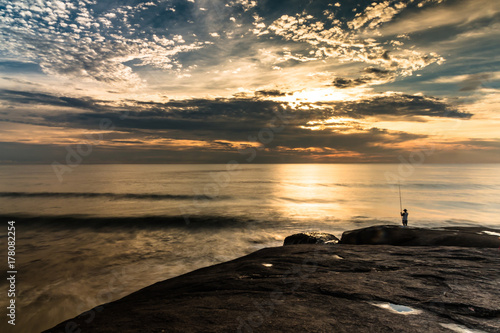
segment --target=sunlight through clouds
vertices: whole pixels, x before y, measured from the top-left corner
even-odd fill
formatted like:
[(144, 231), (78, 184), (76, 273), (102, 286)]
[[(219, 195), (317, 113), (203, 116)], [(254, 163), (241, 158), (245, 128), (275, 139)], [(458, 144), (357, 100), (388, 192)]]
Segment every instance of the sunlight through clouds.
[[(500, 153), (496, 130), (500, 76), (492, 69), (498, 67), (497, 27), (500, 23), (500, 6), (495, 1), (447, 0), (382, 0), (371, 2), (347, 2), (283, 0), (165, 0), (114, 2), (95, 0), (42, 0), (12, 1), (0, 0), (0, 119), (5, 128), (15, 127), (16, 141), (3, 136), (5, 145), (16, 143), (28, 152), (43, 146), (52, 152), (62, 145), (80, 140), (85, 132), (98, 130), (99, 119), (109, 119), (115, 127), (94, 150), (116, 149), (116, 156), (151, 150), (152, 159), (157, 160), (163, 150), (166, 159), (183, 149), (193, 151), (188, 160), (218, 161), (230, 158), (246, 147), (260, 148), (265, 162), (281, 161), (281, 157), (295, 161), (338, 161), (343, 156), (364, 161), (393, 161), (396, 156), (416, 143), (433, 143), (447, 151), (463, 149), (463, 156), (477, 156), (480, 151)], [(286, 114), (290, 118), (268, 145), (261, 145), (255, 137)], [(95, 159), (106, 158), (104, 154), (95, 153)]]

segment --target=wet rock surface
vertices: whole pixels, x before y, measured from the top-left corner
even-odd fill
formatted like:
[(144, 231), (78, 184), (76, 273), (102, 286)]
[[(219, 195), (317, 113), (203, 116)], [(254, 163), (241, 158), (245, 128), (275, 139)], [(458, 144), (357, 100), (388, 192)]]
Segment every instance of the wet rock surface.
[(307, 233), (300, 233), (289, 236), (285, 238), (283, 245), (306, 244), (336, 244), (340, 241), (337, 237), (332, 234), (317, 232), (309, 232)]
[(304, 244), (264, 249), (233, 261), (205, 268), (158, 283), (56, 326), (45, 332), (449, 332), (466, 329), (482, 332), (500, 332), (500, 253), (498, 249), (488, 248), (371, 246), (367, 245), (343, 245), (325, 246)]
[(478, 227), (451, 227), (436, 229), (394, 226), (395, 225), (385, 225), (381, 226), (376, 226), (349, 231), (344, 232), (339, 243), (346, 244), (385, 245), (410, 246), (448, 246), (469, 247), (496, 248), (500, 248), (500, 230)]

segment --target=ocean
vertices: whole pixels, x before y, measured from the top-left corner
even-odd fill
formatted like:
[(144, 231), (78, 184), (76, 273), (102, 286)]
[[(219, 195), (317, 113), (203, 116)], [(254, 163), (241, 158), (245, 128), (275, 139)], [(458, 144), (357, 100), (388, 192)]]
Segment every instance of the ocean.
[[(16, 325), (14, 329), (3, 320), (0, 324), (1, 332), (38, 332), (101, 304), (115, 300), (149, 285), (199, 268), (233, 259), (265, 247), (280, 246), (287, 235), (303, 231), (321, 231), (333, 233), (340, 238), (342, 231), (379, 224), (400, 224), (400, 190), (402, 207), (409, 210), (409, 225), (422, 227), (471, 226), (500, 227), (500, 164), (471, 165), (347, 164), (272, 164), (260, 165), (219, 164), (215, 165), (80, 165), (59, 176), (50, 165), (18, 165), (0, 166), (0, 236), (2, 257), (7, 258), (7, 221), (16, 221)], [(5, 296), (8, 285), (4, 279), (0, 284)], [(0, 305), (5, 309), (8, 299), (2, 296)]]

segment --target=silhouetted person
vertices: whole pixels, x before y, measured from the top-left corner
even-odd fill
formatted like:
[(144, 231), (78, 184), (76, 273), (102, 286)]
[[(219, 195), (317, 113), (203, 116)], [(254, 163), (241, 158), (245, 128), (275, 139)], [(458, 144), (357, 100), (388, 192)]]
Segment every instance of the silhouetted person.
[(403, 212), (401, 212), (403, 226), (406, 227), (408, 223), (408, 213), (407, 209), (404, 209)]

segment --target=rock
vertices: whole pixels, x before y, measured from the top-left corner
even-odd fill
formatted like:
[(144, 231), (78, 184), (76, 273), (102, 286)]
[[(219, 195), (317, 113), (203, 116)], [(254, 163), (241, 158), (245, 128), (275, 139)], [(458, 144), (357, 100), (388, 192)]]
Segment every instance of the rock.
[(285, 238), (283, 245), (304, 244), (334, 244), (338, 243), (339, 239), (335, 236), (331, 234), (326, 233), (314, 232), (309, 232), (307, 233), (300, 233), (289, 236)]
[(497, 249), (442, 247), (409, 247), (354, 245), (339, 244), (335, 246), (295, 245), (264, 249), (232, 261), (202, 269), (155, 284), (116, 301), (104, 305), (60, 324), (45, 332), (124, 332), (265, 332), (439, 332), (464, 331), (500, 332), (500, 253)]
[(437, 229), (430, 229), (389, 225), (376, 226), (349, 231), (344, 232), (339, 243), (344, 244), (388, 245), (409, 246), (452, 246), (467, 247), (496, 248), (500, 248), (500, 231), (493, 229), (477, 227), (453, 227)]

